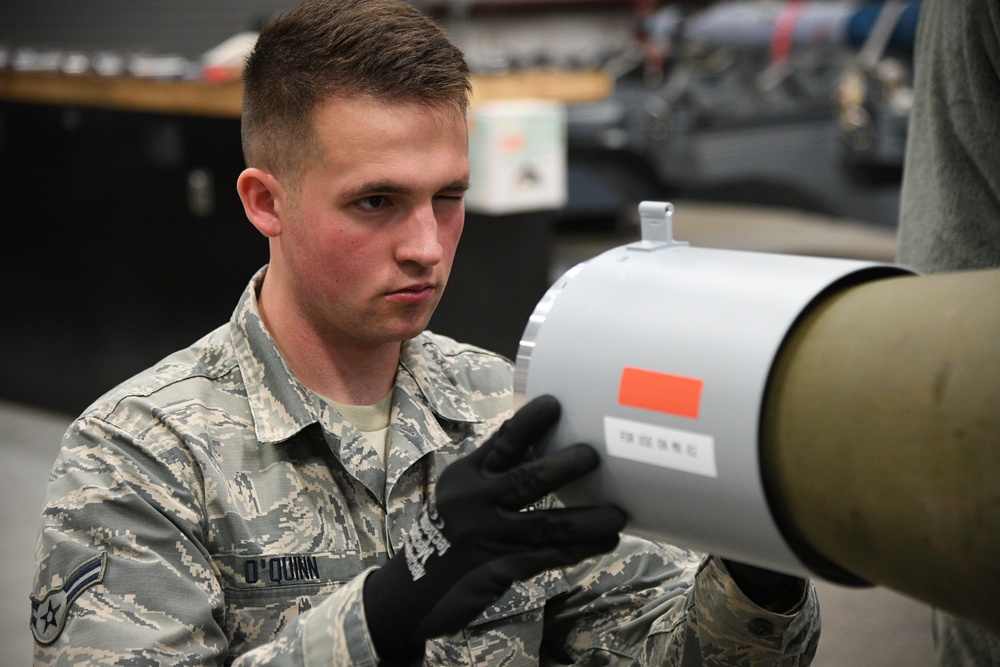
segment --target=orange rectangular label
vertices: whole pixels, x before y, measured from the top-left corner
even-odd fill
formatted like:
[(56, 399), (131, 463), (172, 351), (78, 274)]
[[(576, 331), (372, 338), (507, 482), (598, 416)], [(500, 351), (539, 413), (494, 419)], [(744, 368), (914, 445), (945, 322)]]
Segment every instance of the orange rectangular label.
[(627, 367), (622, 371), (618, 400), (621, 405), (671, 414), (688, 418), (697, 419), (699, 414), (701, 393), (703, 385), (703, 380)]

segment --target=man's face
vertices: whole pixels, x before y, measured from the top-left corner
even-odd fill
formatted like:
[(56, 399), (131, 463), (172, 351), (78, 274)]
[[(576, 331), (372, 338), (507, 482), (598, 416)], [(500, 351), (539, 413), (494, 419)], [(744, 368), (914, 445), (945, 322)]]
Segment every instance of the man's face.
[(365, 347), (407, 340), (425, 329), (445, 288), (464, 223), (463, 197), (469, 178), (467, 131), (464, 117), (458, 109), (384, 103), (367, 98), (333, 99), (319, 106), (313, 117), (324, 160), (305, 171), (298, 192), (284, 201), (282, 233), (272, 241), (272, 261), (266, 281), (278, 280), (282, 298), (293, 299), (300, 318), (327, 344)]

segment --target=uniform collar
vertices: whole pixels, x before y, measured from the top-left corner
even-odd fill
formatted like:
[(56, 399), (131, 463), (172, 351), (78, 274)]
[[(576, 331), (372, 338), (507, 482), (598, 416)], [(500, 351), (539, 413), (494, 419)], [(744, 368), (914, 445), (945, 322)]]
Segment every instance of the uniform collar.
[(484, 420), (472, 407), (456, 386), (456, 379), (449, 375), (449, 360), (428, 334), (424, 333), (402, 344), (400, 367), (396, 382), (397, 386), (404, 384), (402, 376), (407, 375), (416, 384), (430, 409), (441, 418), (454, 422), (478, 423)]
[[(320, 397), (300, 383), (291, 370), (263, 322), (258, 309), (257, 297), (267, 269), (266, 265), (255, 274), (243, 294), (231, 320), (231, 333), (236, 356), (242, 373), (257, 439), (261, 443), (277, 443), (288, 439), (314, 423), (322, 424), (325, 430), (339, 435), (343, 428), (342, 420)], [(427, 335), (422, 334), (402, 345), (400, 366), (396, 378), (396, 387), (415, 385), (427, 407), (440, 418), (454, 422), (478, 423), (482, 420), (455, 385), (447, 370), (447, 359)]]
[(314, 401), (315, 395), (297, 380), (263, 322), (258, 309), (257, 298), (267, 269), (266, 265), (255, 274), (243, 294), (231, 320), (231, 334), (236, 356), (241, 370), (258, 442), (266, 444), (284, 441), (318, 420), (318, 411)]

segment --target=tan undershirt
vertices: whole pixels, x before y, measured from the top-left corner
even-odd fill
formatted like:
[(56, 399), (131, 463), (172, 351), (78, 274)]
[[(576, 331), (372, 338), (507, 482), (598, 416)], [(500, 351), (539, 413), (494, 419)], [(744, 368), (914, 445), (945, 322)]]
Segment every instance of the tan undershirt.
[(387, 465), (388, 453), (388, 438), (392, 391), (374, 405), (346, 405), (326, 399), (333, 408), (363, 434), (370, 445), (379, 455), (384, 469)]

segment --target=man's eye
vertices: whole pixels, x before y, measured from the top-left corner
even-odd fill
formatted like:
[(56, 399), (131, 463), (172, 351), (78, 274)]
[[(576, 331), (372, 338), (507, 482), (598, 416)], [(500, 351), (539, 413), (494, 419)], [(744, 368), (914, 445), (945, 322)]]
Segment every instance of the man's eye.
[(383, 206), (387, 203), (387, 199), (383, 196), (376, 195), (363, 198), (358, 201), (358, 205), (362, 208), (371, 210), (375, 210)]

